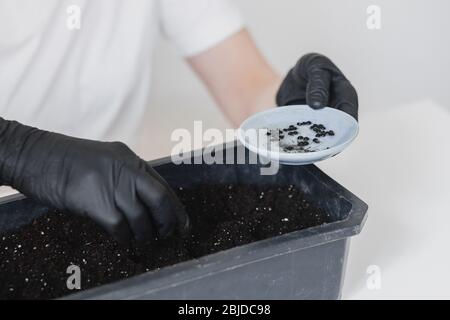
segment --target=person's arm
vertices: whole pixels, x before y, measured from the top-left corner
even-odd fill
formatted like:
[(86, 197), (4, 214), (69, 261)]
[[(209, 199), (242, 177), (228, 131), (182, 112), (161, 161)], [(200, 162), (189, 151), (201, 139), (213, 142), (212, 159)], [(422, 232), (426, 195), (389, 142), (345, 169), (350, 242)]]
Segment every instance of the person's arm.
[(239, 125), (244, 119), (254, 113), (276, 105), (275, 96), (282, 79), (267, 62), (258, 49), (248, 32), (244, 29), (228, 38), (212, 48), (188, 59), (189, 64), (200, 77), (207, 87), (219, 106), (235, 126)]
[(0, 185), (7, 185), (38, 201), (64, 211), (90, 217), (119, 241), (126, 244), (133, 238), (138, 241), (147, 241), (157, 236), (164, 237), (176, 228), (182, 232), (187, 230), (189, 221), (182, 205), (168, 185), (146, 162), (141, 159), (124, 144), (117, 142), (105, 142), (81, 139), (41, 130), (21, 124), (15, 121), (9, 121), (0, 117)]
[(348, 113), (358, 119), (358, 97), (355, 89), (341, 71), (325, 56), (315, 53), (305, 54), (283, 79), (279, 76), (267, 62), (257, 48), (249, 33), (245, 29), (228, 38), (212, 48), (193, 57), (188, 58), (188, 62), (203, 81), (221, 108), (236, 127), (251, 114), (275, 106), (282, 106), (296, 104), (307, 104), (314, 108), (321, 108), (325, 106), (336, 108)]

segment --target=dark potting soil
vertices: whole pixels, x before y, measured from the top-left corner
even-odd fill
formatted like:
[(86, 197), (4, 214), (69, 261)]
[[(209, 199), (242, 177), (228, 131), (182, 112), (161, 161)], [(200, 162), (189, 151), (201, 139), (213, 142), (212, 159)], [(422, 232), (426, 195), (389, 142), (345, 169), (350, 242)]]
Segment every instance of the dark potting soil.
[(31, 223), (11, 233), (0, 235), (0, 299), (43, 299), (60, 297), (75, 292), (67, 289), (66, 280), (72, 275), (67, 273), (67, 268), (72, 265), (79, 266), (81, 271), (81, 289), (87, 289), (188, 260), (255, 241), (330, 222), (329, 216), (322, 210), (313, 207), (296, 187), (266, 187), (235, 185), (226, 186), (201, 186), (194, 189), (178, 189), (177, 193), (191, 218), (193, 229), (191, 235), (184, 239), (175, 236), (162, 240), (156, 240), (144, 245), (133, 245), (128, 248), (121, 247), (89, 219), (53, 211), (38, 218)]

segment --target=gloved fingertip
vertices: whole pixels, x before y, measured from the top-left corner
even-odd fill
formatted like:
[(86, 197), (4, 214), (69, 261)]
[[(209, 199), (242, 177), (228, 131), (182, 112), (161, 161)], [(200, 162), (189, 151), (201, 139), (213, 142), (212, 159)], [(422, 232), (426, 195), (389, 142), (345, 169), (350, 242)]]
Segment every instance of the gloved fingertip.
[(191, 231), (191, 224), (190, 219), (186, 214), (185, 218), (176, 225), (176, 230), (174, 230), (175, 225), (166, 225), (159, 228), (158, 233), (158, 238), (161, 239), (166, 239), (174, 233), (174, 231), (180, 236), (183, 238), (188, 237)]
[(315, 101), (311, 103), (310, 107), (314, 109), (321, 109), (325, 107), (325, 105), (318, 101)]
[(162, 239), (162, 240), (166, 239), (173, 233), (173, 229), (174, 229), (172, 225), (167, 225), (158, 229), (158, 239)]

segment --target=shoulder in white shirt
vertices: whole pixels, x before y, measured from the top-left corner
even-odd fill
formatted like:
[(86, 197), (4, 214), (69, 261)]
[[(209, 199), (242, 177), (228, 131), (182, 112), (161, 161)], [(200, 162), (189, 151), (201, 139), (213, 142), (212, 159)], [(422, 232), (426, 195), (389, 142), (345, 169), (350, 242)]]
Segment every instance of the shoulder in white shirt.
[(195, 55), (215, 45), (242, 28), (242, 18), (234, 5), (226, 0), (135, 0), (131, 1), (113, 0), (74, 0), (69, 3), (79, 9), (79, 29), (71, 27), (78, 13), (65, 2), (54, 0), (29, 1), (23, 0), (2, 0), (0, 4), (0, 116), (44, 129), (89, 139), (123, 141), (133, 147), (143, 114), (149, 103), (153, 54), (158, 36), (161, 31), (173, 42), (183, 56)]

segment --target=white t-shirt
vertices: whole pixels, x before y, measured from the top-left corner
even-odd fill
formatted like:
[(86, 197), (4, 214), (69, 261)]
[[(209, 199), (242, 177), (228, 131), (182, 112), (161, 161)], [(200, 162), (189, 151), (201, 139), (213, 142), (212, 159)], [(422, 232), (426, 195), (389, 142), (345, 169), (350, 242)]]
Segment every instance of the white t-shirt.
[(215, 45), (242, 28), (242, 19), (237, 9), (226, 0), (9, 0), (0, 0), (0, 117), (45, 129), (83, 138), (124, 141), (133, 147), (142, 116), (149, 103), (153, 54), (158, 35), (161, 31), (174, 43), (182, 55), (189, 56), (197, 54)]

